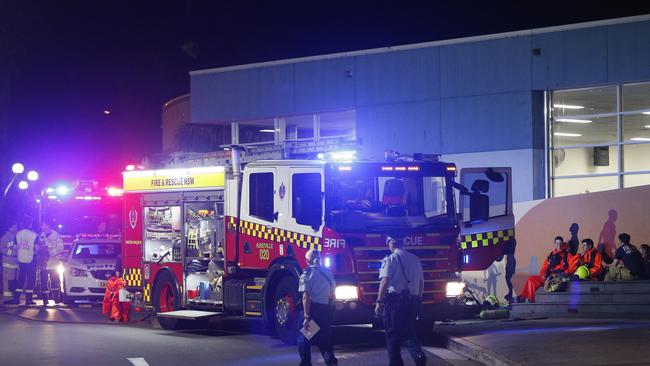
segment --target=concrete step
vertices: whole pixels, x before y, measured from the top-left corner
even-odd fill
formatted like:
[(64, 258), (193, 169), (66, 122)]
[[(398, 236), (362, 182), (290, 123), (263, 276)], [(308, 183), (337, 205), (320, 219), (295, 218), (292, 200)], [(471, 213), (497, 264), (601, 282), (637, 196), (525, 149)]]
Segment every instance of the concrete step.
[(610, 292), (623, 292), (650, 293), (650, 281), (635, 281), (613, 282), (577, 281), (571, 281), (567, 289), (567, 292), (576, 293)]
[(565, 302), (561, 303), (539, 303), (513, 304), (510, 316), (512, 318), (518, 318), (537, 317), (541, 316), (548, 317), (584, 317), (607, 318), (650, 318), (650, 305), (646, 303), (634, 304), (617, 304), (605, 303), (573, 304)]
[(536, 294), (536, 303), (552, 304), (553, 303), (579, 303), (583, 304), (598, 303), (621, 304), (647, 304), (650, 308), (650, 292), (590, 292), (585, 293), (575, 292), (565, 292), (547, 293), (542, 290)]

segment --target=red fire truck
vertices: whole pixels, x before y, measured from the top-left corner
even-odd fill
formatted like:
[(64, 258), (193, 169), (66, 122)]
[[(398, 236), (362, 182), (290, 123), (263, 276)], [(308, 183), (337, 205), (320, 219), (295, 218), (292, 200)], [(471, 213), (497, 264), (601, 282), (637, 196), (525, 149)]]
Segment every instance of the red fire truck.
[(439, 161), (435, 156), (394, 157), (386, 161), (356, 161), (340, 154), (330, 154), (343, 160), (261, 160), (241, 164), (238, 149), (233, 148), (228, 164), (155, 170), (124, 171), (123, 267), (127, 287), (147, 306), (153, 307), (163, 328), (173, 329), (179, 320), (219, 315), (263, 318), (285, 343), (295, 340), (299, 274), (306, 265), (304, 255), (308, 249), (318, 249), (336, 278), (335, 322), (339, 324), (371, 323), (379, 285), (378, 274), (382, 259), (389, 253), (385, 243), (386, 234), (402, 236), (408, 249), (421, 258), (425, 276), (422, 319), (432, 320), (442, 315), (441, 309), (463, 294), (463, 284), (459, 276), (463, 270), (483, 270), (502, 254), (508, 243), (514, 240), (510, 168), (483, 168), (463, 169), (458, 183), (456, 165)]

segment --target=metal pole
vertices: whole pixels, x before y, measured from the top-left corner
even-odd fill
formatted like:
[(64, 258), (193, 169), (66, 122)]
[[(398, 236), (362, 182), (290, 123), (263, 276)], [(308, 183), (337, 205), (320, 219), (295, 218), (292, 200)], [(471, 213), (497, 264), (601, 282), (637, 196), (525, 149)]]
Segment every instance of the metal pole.
[(4, 191), (3, 198), (5, 198), (8, 193), (9, 190), (12, 186), (15, 181), (15, 180), (18, 175), (14, 173), (13, 177), (12, 178), (8, 184)]

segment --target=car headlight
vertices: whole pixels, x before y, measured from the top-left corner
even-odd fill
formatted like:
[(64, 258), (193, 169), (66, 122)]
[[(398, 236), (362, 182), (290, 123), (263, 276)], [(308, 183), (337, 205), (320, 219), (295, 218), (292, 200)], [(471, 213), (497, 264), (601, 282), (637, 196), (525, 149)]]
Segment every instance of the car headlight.
[(335, 290), (335, 294), (336, 300), (357, 300), (358, 298), (358, 290), (357, 286), (349, 285), (340, 285), (342, 286), (337, 286)]
[(465, 287), (465, 282), (456, 281), (454, 282), (447, 282), (446, 287), (446, 297), (458, 297), (462, 295)]
[(75, 277), (86, 277), (88, 276), (88, 272), (85, 270), (80, 269), (76, 268), (71, 268), (71, 275)]

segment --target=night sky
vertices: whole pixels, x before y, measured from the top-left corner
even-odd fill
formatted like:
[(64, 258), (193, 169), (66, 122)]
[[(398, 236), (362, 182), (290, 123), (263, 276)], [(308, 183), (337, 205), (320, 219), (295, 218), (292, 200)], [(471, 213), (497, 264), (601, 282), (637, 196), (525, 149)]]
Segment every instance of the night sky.
[(649, 13), (650, 6), (621, 9), (588, 6), (572, 8), (547, 2), (532, 6), (520, 1), (515, 7), (506, 3), (486, 2), (478, 7), (470, 2), (427, 1), (421, 5), (407, 2), (344, 2), (324, 1), (315, 6), (312, 1), (302, 1), (296, 5), (275, 1), (244, 2), (204, 1), (186, 2), (106, 1), (95, 0), (81, 2), (59, 1), (13, 1), (0, 3), (0, 128), (0, 178), (6, 178), (11, 162), (18, 160), (40, 171), (45, 183), (59, 179), (92, 178), (119, 183), (121, 170), (128, 162), (138, 162), (145, 156), (157, 153), (161, 147), (160, 114), (163, 102), (190, 91), (188, 71), (207, 68), (486, 34)]

